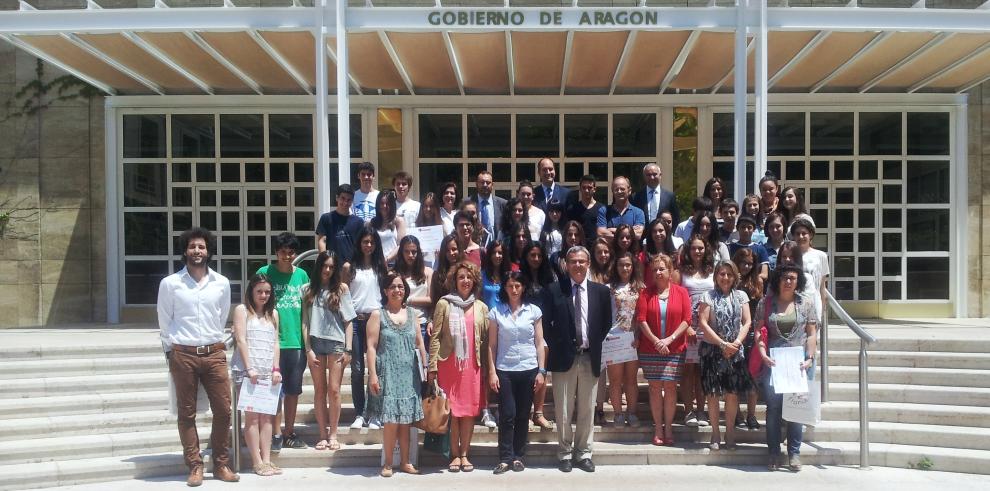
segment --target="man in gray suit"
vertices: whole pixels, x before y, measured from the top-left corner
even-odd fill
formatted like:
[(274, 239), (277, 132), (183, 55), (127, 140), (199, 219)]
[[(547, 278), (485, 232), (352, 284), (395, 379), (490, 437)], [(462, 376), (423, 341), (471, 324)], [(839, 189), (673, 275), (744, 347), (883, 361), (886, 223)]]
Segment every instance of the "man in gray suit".
[(482, 235), (480, 245), (486, 248), (490, 242), (496, 238), (501, 224), (501, 216), (506, 200), (493, 194), (493, 177), (490, 171), (486, 170), (482, 170), (477, 176), (476, 180), (477, 194), (470, 199), (478, 203), (479, 219), (485, 231)]

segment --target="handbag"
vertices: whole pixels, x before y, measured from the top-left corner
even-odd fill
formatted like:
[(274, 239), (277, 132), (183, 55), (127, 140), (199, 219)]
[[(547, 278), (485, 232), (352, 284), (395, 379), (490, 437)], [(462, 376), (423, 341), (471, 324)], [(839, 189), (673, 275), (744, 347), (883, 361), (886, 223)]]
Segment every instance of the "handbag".
[(759, 350), (759, 346), (761, 342), (766, 345), (768, 341), (768, 333), (767, 326), (769, 323), (769, 308), (764, 308), (765, 315), (764, 322), (757, 331), (753, 346), (748, 354), (748, 370), (753, 380), (758, 380), (764, 375), (766, 368)]
[(450, 404), (445, 393), (444, 393), (435, 380), (429, 386), (428, 395), (422, 399), (422, 406), (424, 417), (420, 420), (413, 424), (413, 426), (429, 433), (434, 433), (443, 434), (447, 433), (450, 414)]

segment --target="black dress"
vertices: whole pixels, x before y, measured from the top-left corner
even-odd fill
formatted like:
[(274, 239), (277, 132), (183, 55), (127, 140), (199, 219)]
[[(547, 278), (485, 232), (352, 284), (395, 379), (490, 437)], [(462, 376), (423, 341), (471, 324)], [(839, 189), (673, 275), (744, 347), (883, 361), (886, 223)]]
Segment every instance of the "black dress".
[[(707, 395), (739, 394), (748, 391), (752, 385), (745, 358), (744, 348), (739, 350), (733, 357), (726, 359), (718, 345), (705, 342), (700, 347), (702, 388)], [(731, 342), (737, 338), (740, 330), (743, 305), (749, 302), (745, 292), (733, 289), (730, 296), (723, 295), (717, 288), (703, 294), (700, 302), (709, 306), (711, 310), (709, 325), (722, 339)]]

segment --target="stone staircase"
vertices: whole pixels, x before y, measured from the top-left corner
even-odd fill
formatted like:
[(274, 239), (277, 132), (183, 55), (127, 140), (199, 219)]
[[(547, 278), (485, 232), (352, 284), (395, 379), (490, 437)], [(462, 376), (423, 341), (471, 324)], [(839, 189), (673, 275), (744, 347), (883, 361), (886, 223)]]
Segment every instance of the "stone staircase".
[[(36, 348), (0, 347), (0, 380), (5, 390), (0, 393), (0, 489), (20, 489), (186, 473), (173, 417), (168, 413), (166, 367), (156, 336), (150, 333), (145, 341), (107, 346), (96, 339), (71, 346)], [(884, 338), (882, 333), (870, 357), (871, 464), (903, 468), (929, 461), (935, 470), (990, 474), (990, 337), (975, 336), (971, 339)], [(677, 447), (655, 447), (649, 444), (652, 433), (645, 384), (641, 384), (638, 428), (615, 428), (609, 425), (596, 430), (595, 459), (598, 464), (664, 464), (763, 465), (766, 459), (765, 431), (738, 431), (739, 450), (711, 452), (707, 447), (711, 429), (676, 426)], [(858, 341), (847, 332), (833, 327), (831, 343), (830, 401), (822, 407), (823, 423), (806, 433), (802, 459), (806, 464), (857, 464), (859, 448), (857, 360)], [(320, 467), (377, 466), (381, 449), (381, 431), (342, 427), (339, 438), (344, 446), (338, 452), (284, 449), (276, 461), (283, 467)], [(554, 465), (556, 433), (530, 428), (529, 464)], [(472, 452), (474, 463), (483, 469), (496, 464), (497, 432), (477, 425)], [(298, 433), (311, 445), (319, 438), (312, 409), (312, 387), (307, 385), (300, 400)], [(354, 418), (345, 374), (343, 426)], [(443, 466), (442, 457), (419, 449), (421, 465)], [(199, 416), (201, 441), (208, 441), (210, 416)], [(764, 422), (762, 405), (757, 418)]]

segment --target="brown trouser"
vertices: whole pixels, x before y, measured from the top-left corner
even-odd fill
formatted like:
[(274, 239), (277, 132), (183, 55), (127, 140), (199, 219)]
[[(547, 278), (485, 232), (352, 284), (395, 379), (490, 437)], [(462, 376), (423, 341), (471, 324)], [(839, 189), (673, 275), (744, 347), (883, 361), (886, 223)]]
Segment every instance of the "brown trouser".
[(228, 441), (230, 436), (231, 402), (230, 382), (225, 352), (221, 350), (202, 356), (174, 350), (169, 355), (169, 368), (175, 387), (178, 415), (178, 430), (183, 449), (185, 463), (191, 469), (203, 466), (196, 422), (198, 384), (202, 383), (208, 396), (213, 416), (212, 422), (211, 445), (214, 468), (229, 467)]

